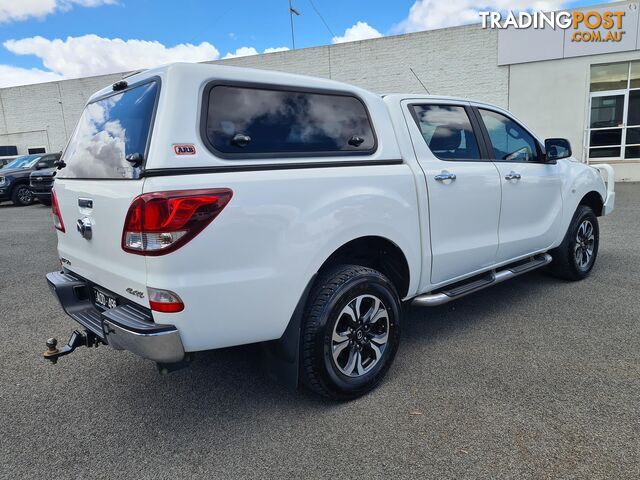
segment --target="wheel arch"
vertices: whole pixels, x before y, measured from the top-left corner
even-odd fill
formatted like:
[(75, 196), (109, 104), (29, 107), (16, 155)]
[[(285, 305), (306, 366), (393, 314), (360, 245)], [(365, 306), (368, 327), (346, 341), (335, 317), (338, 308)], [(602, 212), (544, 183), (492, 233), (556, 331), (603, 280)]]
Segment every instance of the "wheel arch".
[(338, 264), (355, 264), (375, 269), (387, 276), (396, 289), (400, 298), (406, 297), (409, 290), (411, 275), (408, 261), (404, 252), (396, 243), (384, 237), (372, 235), (357, 238), (347, 242), (335, 250), (324, 262), (317, 271), (321, 272)]
[(592, 190), (584, 195), (580, 201), (578, 205), (585, 205), (591, 208), (594, 212), (597, 217), (602, 216), (604, 202), (600, 194), (596, 191)]
[(29, 187), (29, 179), (27, 178), (19, 178), (14, 180), (11, 186), (10, 193), (11, 191), (10, 195), (14, 195), (13, 194), (16, 189), (17, 188), (21, 186), (25, 186)]

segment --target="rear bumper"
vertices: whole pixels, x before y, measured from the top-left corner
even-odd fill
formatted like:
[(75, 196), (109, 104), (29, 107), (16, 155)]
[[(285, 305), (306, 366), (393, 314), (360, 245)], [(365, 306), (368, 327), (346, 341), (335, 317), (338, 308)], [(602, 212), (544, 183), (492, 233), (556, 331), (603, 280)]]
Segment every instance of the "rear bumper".
[(170, 363), (179, 362), (184, 359), (185, 353), (179, 333), (175, 326), (154, 323), (149, 310), (137, 305), (126, 303), (104, 311), (92, 302), (92, 283), (66, 272), (52, 272), (46, 275), (49, 286), (58, 299), (64, 311), (77, 322), (115, 349), (130, 351), (144, 358), (160, 363)]

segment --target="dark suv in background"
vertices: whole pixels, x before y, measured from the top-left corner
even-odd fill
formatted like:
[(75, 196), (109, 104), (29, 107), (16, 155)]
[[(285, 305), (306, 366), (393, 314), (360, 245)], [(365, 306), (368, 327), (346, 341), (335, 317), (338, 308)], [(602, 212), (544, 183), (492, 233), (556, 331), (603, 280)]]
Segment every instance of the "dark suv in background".
[(30, 188), (32, 194), (36, 200), (45, 205), (50, 206), (51, 204), (51, 191), (53, 187), (54, 178), (58, 168), (54, 166), (54, 167), (31, 172), (30, 177)]
[(42, 171), (53, 168), (55, 163), (60, 157), (60, 153), (53, 154), (38, 154), (21, 156), (13, 160), (0, 169), (0, 202), (10, 200), (17, 206), (21, 206), (28, 205), (34, 202), (35, 198), (31, 190), (30, 183), (30, 174), (35, 171)]

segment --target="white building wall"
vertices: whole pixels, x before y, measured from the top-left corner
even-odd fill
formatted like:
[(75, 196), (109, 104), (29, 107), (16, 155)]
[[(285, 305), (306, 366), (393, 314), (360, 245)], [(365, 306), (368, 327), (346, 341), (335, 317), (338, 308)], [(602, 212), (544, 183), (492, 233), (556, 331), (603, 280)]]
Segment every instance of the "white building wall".
[[(594, 64), (621, 62), (640, 59), (640, 50), (639, 51), (597, 55), (510, 65), (509, 95), (508, 108), (542, 138), (557, 137), (564, 137), (569, 139), (572, 145), (575, 157), (581, 159), (584, 153), (585, 131), (589, 114), (590, 66)], [(616, 172), (616, 179), (624, 181), (640, 181), (640, 162), (625, 160), (612, 163)]]
[[(460, 96), (482, 100), (506, 107), (508, 102), (508, 67), (497, 67), (497, 33), (474, 25), (326, 46), (224, 60), (218, 63), (247, 67), (262, 68), (329, 78), (354, 84), (379, 93), (405, 92), (410, 93), (425, 91), (410, 69), (414, 71), (432, 94)], [(0, 89), (0, 145), (17, 145), (20, 153), (26, 153), (28, 147), (46, 145), (48, 151), (58, 151), (64, 148), (67, 139), (71, 134), (86, 101), (93, 92), (120, 79), (119, 74)]]

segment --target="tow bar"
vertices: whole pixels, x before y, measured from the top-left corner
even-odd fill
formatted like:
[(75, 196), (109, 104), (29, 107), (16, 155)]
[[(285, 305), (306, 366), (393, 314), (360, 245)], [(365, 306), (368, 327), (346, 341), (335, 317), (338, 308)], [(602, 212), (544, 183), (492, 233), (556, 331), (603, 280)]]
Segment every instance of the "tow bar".
[(44, 353), (44, 358), (51, 361), (53, 364), (57, 363), (58, 358), (72, 353), (76, 348), (84, 346), (87, 347), (96, 347), (103, 342), (97, 335), (87, 330), (82, 331), (74, 330), (69, 339), (66, 345), (59, 349), (57, 347), (58, 342), (56, 338), (51, 338), (46, 341), (47, 350)]

